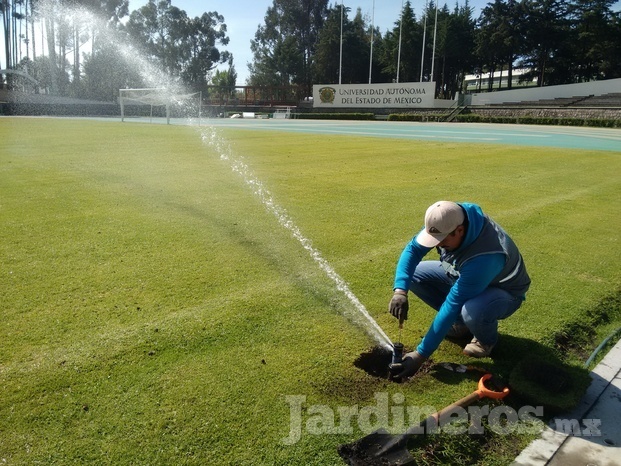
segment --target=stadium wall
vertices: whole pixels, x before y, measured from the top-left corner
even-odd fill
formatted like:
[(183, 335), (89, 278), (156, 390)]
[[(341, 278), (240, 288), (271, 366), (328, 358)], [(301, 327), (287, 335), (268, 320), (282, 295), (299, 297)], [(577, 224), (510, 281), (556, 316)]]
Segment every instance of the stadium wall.
[(615, 79), (563, 85), (501, 91), (482, 93), (474, 93), (470, 95), (471, 100), (467, 105), (482, 106), (496, 104), (507, 104), (516, 103), (524, 101), (533, 101), (545, 99), (552, 99), (568, 97), (598, 95), (621, 92), (621, 78)]

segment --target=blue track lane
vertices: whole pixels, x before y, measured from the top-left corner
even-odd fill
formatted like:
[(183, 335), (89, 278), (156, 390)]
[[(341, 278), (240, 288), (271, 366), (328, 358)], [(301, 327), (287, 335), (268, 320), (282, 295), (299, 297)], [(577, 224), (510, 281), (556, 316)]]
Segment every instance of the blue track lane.
[(239, 129), (292, 132), (311, 134), (354, 135), (354, 136), (451, 142), (503, 144), (526, 146), (536, 146), (621, 152), (621, 129), (524, 125), (468, 123), (428, 123), (369, 121), (330, 121), (255, 119), (211, 119), (203, 120), (203, 124)]

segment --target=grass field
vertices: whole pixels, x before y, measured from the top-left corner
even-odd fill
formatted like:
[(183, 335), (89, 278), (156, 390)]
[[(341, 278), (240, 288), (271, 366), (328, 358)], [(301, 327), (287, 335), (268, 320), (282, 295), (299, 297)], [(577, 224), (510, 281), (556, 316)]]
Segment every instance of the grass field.
[[(480, 363), (505, 377), (526, 354), (546, 354), (578, 365), (610, 330), (621, 326), (619, 249), (621, 153), (412, 141), (219, 129), (216, 144), (207, 144), (197, 128), (64, 119), (1, 118), (0, 135), (0, 460), (1, 464), (338, 464), (337, 446), (363, 435), (356, 425), (351, 433), (313, 435), (311, 427), (318, 414), (305, 407), (301, 440), (287, 446), (291, 423), (288, 396), (305, 396), (305, 406), (370, 406), (378, 393), (404, 397), (403, 405), (443, 407), (474, 390), (472, 379), (446, 381), (429, 374), (402, 386), (373, 378), (352, 365), (357, 356), (375, 344), (362, 327), (351, 322), (352, 305), (288, 231), (282, 227), (231, 164), (241, 160), (357, 296), (392, 339), (397, 339), (397, 326), (388, 312), (395, 263), (403, 247), (420, 227), (425, 208), (437, 199), (476, 201), (511, 233), (524, 255), (533, 283), (524, 307), (501, 325), (501, 340), (495, 356)], [(496, 438), (482, 446), (457, 444), (445, 449), (443, 456), (426, 455), (427, 464), (506, 464), (531, 437), (516, 435)], [(434, 316), (414, 299), (402, 339), (408, 347), (416, 345)], [(445, 341), (433, 357), (436, 361), (468, 362), (456, 345)]]

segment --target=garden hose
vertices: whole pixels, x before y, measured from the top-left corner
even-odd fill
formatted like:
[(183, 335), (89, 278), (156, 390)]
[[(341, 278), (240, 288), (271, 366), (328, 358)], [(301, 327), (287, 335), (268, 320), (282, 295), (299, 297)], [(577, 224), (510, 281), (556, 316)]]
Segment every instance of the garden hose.
[(621, 332), (621, 327), (619, 328), (618, 328), (614, 331), (598, 345), (586, 361), (584, 365), (584, 368), (588, 368), (600, 351), (605, 347), (608, 342), (618, 334)]

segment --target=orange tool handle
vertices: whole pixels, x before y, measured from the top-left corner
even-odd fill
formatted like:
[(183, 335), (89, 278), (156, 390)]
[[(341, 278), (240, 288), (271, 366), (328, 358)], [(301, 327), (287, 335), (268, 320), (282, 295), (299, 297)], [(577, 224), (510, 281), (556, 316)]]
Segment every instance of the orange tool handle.
[(510, 392), (508, 387), (504, 386), (502, 391), (496, 391), (488, 389), (485, 385), (486, 381), (492, 378), (492, 374), (489, 373), (482, 376), (478, 384), (478, 388), (476, 392), (480, 398), (485, 398), (485, 397), (493, 399), (501, 399), (507, 396)]

